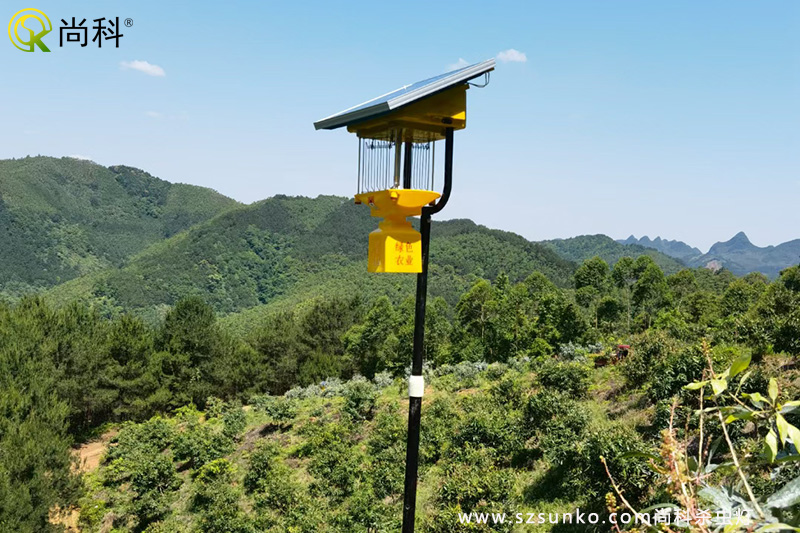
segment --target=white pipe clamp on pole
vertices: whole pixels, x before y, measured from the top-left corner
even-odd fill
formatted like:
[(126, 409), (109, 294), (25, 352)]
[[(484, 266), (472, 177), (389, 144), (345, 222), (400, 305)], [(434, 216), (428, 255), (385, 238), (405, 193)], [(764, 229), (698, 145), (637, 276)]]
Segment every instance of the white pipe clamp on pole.
[(415, 376), (413, 375), (409, 377), (409, 397), (415, 397), (419, 398), (423, 397), (425, 384), (423, 376)]

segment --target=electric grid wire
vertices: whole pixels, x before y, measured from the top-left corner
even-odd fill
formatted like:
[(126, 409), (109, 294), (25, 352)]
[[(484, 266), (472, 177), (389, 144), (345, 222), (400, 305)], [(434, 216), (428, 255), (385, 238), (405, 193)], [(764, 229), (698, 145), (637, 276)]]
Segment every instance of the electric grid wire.
[[(358, 193), (379, 191), (394, 187), (395, 156), (397, 145), (397, 141), (368, 139), (359, 138), (357, 187)], [(411, 154), (411, 187), (415, 189), (432, 190), (434, 186), (435, 142), (430, 141), (419, 143), (412, 143)], [(410, 162), (402, 161), (401, 169)]]

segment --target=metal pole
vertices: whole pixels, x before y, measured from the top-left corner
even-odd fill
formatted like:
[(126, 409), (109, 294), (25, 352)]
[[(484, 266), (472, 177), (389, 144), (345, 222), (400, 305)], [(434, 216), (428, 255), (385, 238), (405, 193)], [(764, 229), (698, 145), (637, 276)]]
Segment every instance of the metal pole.
[(413, 143), (410, 141), (405, 141), (404, 150), (403, 184), (403, 189), (412, 189), (412, 177), (413, 163), (412, 159)]
[(402, 129), (398, 129), (396, 133), (395, 144), (394, 176), (394, 188), (399, 188), (401, 183), (401, 178), (402, 136)]
[(427, 206), (422, 209), (420, 223), (422, 264), (420, 272), (417, 277), (412, 369), (409, 384), (409, 410), (404, 499), (402, 533), (414, 533), (414, 528), (419, 457), (421, 404), (424, 387), (424, 382), (422, 377), (425, 315), (427, 290), (427, 276), (430, 238), (431, 216), (441, 210), (447, 202), (450, 196), (452, 180), (453, 144), (453, 128), (449, 127), (445, 131), (445, 161), (444, 176), (445, 182), (442, 198), (433, 206)]

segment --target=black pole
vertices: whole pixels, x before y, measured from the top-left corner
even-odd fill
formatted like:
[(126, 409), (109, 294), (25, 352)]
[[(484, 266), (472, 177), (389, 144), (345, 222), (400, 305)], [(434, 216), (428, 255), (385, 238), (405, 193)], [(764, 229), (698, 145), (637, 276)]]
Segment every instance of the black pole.
[(406, 141), (404, 148), (404, 156), (403, 179), (403, 189), (412, 189), (412, 159), (413, 143), (410, 141)]
[[(424, 340), (424, 330), (427, 292), (427, 278), (431, 221), (431, 215), (440, 211), (448, 201), (450, 195), (452, 182), (453, 144), (453, 128), (447, 127), (445, 133), (444, 191), (441, 198), (435, 205), (423, 207), (420, 222), (422, 266), (417, 278), (414, 334), (413, 341), (413, 356), (411, 374), (411, 381), (422, 376)], [(422, 392), (414, 392), (410, 381), (409, 388), (409, 410), (403, 517), (402, 533), (413, 533), (415, 526), (415, 515), (419, 454), (421, 408)]]

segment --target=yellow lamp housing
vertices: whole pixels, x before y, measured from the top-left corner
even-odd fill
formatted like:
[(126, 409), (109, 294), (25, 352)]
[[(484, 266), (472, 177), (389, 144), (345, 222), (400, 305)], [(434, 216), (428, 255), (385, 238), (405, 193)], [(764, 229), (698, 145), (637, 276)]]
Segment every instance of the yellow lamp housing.
[(376, 272), (418, 273), (422, 271), (421, 236), (407, 219), (407, 217), (420, 215), (423, 207), (433, 202), (440, 197), (440, 193), (434, 191), (411, 189), (390, 189), (379, 191), (356, 194), (356, 203), (370, 205), (372, 217), (384, 218), (377, 229), (369, 234), (368, 272)]

